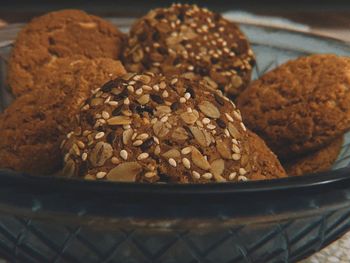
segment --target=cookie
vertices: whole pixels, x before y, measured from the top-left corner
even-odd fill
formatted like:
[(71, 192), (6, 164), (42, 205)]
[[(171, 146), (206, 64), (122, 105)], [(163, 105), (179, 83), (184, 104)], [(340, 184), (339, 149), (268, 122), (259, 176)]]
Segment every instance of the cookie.
[[(48, 75), (43, 78), (43, 82), (37, 84), (42, 86), (35, 90), (16, 99), (5, 111), (0, 118), (0, 167), (33, 174), (50, 174), (56, 171), (61, 166), (61, 153), (59, 148), (60, 136), (65, 135), (71, 128), (74, 125), (75, 117), (83, 102), (91, 95), (91, 91), (95, 89), (107, 81), (125, 73), (125, 71), (120, 62), (105, 58), (93, 60), (85, 59), (76, 60), (65, 58), (57, 59), (49, 68), (53, 70), (44, 70)], [(45, 77), (47, 82), (44, 81)]]
[(321, 148), (329, 143), (349, 129), (350, 125), (350, 59), (346, 57), (327, 55), (313, 55), (292, 60), (265, 74), (259, 79), (255, 81), (239, 96), (237, 103), (247, 126), (263, 138), (272, 151), (278, 155), (280, 159), (293, 158)]
[(35, 18), (20, 31), (17, 38), (8, 63), (8, 83), (13, 93), (16, 97), (27, 93), (36, 88), (35, 78), (38, 74), (36, 70), (50, 63), (57, 58), (72, 57), (70, 56), (79, 55), (83, 58), (91, 59), (100, 57), (118, 59), (120, 56), (124, 41), (124, 35), (112, 24), (100, 18), (78, 10), (63, 10), (54, 12)]
[(227, 20), (219, 14), (211, 12), (204, 8), (200, 8), (195, 5), (181, 4), (174, 4), (169, 8), (161, 8), (152, 10), (148, 14), (141, 18), (132, 26), (124, 54), (124, 64), (128, 71), (133, 72), (150, 71), (163, 74), (171, 77), (176, 74), (182, 74), (189, 79), (202, 79), (204, 85), (212, 89), (220, 89), (225, 93), (231, 96), (236, 96), (246, 87), (250, 80), (252, 68), (255, 62), (254, 55), (247, 39), (235, 23)]
[(252, 175), (252, 180), (258, 180), (273, 179), (287, 177), (286, 172), (279, 161), (276, 155), (272, 152), (261, 138), (257, 135), (249, 130), (248, 131), (248, 135), (250, 150), (250, 158), (252, 158), (255, 165)]
[(283, 165), (289, 175), (294, 176), (298, 176), (302, 175), (307, 174), (322, 172), (326, 171), (330, 169), (337, 158), (341, 150), (344, 138), (341, 136), (323, 148), (313, 153), (311, 153), (303, 157), (284, 163)]
[[(222, 96), (220, 91), (214, 92), (202, 88), (198, 82), (179, 77), (170, 78), (149, 72), (141, 75), (130, 73), (107, 83), (92, 97), (83, 106), (79, 116), (80, 123), (76, 129), (67, 135), (67, 139), (62, 142), (65, 165), (63, 175), (70, 177), (78, 177), (95, 180), (106, 180), (122, 182), (153, 182), (203, 183), (207, 182), (244, 181), (254, 178), (252, 172), (257, 165), (253, 161), (249, 152), (248, 134), (240, 115), (235, 106), (228, 98)], [(109, 103), (102, 103), (105, 97), (110, 98)]]

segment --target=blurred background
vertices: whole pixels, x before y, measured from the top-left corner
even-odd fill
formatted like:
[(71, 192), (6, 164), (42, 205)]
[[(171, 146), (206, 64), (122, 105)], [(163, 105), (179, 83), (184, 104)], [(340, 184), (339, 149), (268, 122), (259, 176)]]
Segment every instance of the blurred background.
[[(218, 12), (237, 11), (243, 11), (253, 15), (283, 18), (301, 24), (309, 25), (312, 31), (333, 36), (339, 38), (350, 40), (350, 0), (306, 0), (300, 1), (282, 0), (246, 0), (224, 1), (176, 1), (179, 2), (196, 3)], [(33, 17), (51, 11), (66, 8), (78, 8), (100, 16), (111, 17), (137, 17), (143, 15), (151, 8), (170, 5), (174, 1), (162, 0), (143, 1), (139, 0), (119, 1), (121, 0), (64, 0), (48, 1), (38, 0), (34, 1), (28, 0), (0, 0), (0, 19), (12, 23), (25, 22), (29, 20)], [(242, 19), (242, 13), (239, 13), (238, 19)]]

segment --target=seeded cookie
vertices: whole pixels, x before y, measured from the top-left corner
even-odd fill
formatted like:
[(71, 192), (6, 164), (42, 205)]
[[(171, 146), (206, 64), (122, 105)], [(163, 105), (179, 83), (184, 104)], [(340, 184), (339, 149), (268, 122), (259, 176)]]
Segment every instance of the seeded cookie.
[(239, 96), (237, 103), (247, 126), (263, 138), (267, 144), (281, 159), (290, 158), (311, 152), (321, 148), (331, 142), (350, 127), (350, 59), (333, 55), (314, 55), (303, 57), (290, 61), (267, 73), (253, 83)]
[(37, 89), (16, 99), (5, 111), (0, 118), (0, 168), (7, 168), (32, 174), (49, 174), (57, 170), (61, 164), (61, 160), (59, 146), (60, 141), (59, 137), (69, 131), (74, 123), (75, 117), (82, 103), (91, 95), (91, 91), (95, 89), (107, 81), (125, 73), (125, 71), (120, 62), (105, 58), (92, 60), (86, 59), (75, 60), (70, 58), (62, 58), (55, 61), (50, 67), (54, 71), (45, 71), (48, 75), (39, 82), (36, 84), (41, 86)]
[(284, 163), (283, 165), (289, 175), (299, 176), (301, 175), (320, 172), (326, 171), (330, 169), (337, 158), (340, 152), (343, 142), (343, 135), (323, 148), (313, 153), (311, 153), (303, 157)]
[[(63, 141), (63, 151), (65, 163), (64, 175), (82, 177), (89, 179), (100, 179), (123, 182), (178, 182), (182, 183), (205, 182), (246, 181), (253, 177), (252, 170), (258, 165), (253, 163), (249, 153), (248, 133), (243, 123), (239, 112), (231, 101), (221, 95), (219, 91), (214, 92), (201, 88), (198, 82), (179, 77), (169, 78), (149, 72), (139, 75), (131, 73), (107, 83), (88, 100), (80, 112), (78, 130), (67, 135), (67, 139)], [(107, 96), (109, 102), (103, 102)]]
[(76, 10), (61, 10), (63, 11), (52, 12), (34, 19), (23, 28), (19, 33), (12, 51), (8, 66), (8, 83), (12, 90), (14, 96), (20, 96), (36, 88), (35, 77), (39, 74), (35, 71), (43, 66), (52, 63), (56, 58), (69, 57), (76, 55), (91, 59), (100, 57), (117, 59), (120, 55), (124, 40), (124, 35), (112, 24), (98, 17)]
[(287, 177), (287, 175), (284, 169), (278, 159), (276, 155), (272, 152), (261, 138), (257, 135), (249, 130), (248, 129), (250, 152), (250, 158), (252, 158), (255, 165), (252, 175), (252, 180), (259, 180), (280, 178)]
[(225, 19), (219, 14), (211, 12), (204, 8), (200, 8), (195, 5), (182, 4), (174, 4), (169, 8), (161, 8), (153, 10), (136, 22), (131, 29), (127, 45), (124, 52), (124, 64), (128, 71), (135, 72), (151, 71), (157, 73), (162, 73), (171, 77), (175, 74), (182, 74), (191, 79), (198, 78), (203, 80), (203, 84), (213, 89), (219, 88), (225, 93), (231, 96), (236, 96), (243, 90), (250, 81), (252, 68), (255, 62), (254, 55), (246, 38), (236, 24)]

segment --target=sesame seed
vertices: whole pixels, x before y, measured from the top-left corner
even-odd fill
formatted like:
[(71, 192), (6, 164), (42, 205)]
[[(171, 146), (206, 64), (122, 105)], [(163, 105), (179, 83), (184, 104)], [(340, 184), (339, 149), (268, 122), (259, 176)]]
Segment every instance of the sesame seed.
[(136, 158), (139, 160), (143, 160), (148, 158), (149, 156), (149, 154), (147, 153), (142, 153)]
[(210, 123), (210, 119), (205, 117), (205, 118), (202, 119), (202, 123), (205, 125), (209, 124)]
[(81, 141), (77, 140), (79, 141), (76, 142), (78, 146), (80, 149), (84, 149), (85, 148), (85, 144)]
[(130, 85), (128, 85), (127, 88), (130, 92), (134, 92), (134, 87)]
[(248, 181), (248, 178), (244, 176), (238, 176), (238, 181)]
[(206, 127), (211, 130), (213, 130), (217, 127), (216, 126), (212, 124), (208, 124)]
[(240, 124), (243, 130), (246, 131), (247, 130), (243, 122), (240, 123)]
[(72, 132), (68, 133), (66, 137), (69, 139), (69, 137), (70, 139), (73, 134), (74, 134), (73, 130)]
[(238, 153), (239, 155), (240, 151), (240, 148), (235, 144), (233, 144), (232, 147), (232, 149), (234, 153)]
[(210, 173), (205, 173), (201, 176), (205, 179), (209, 179), (208, 180), (212, 178), (214, 176)]
[(162, 94), (163, 97), (166, 98), (170, 95), (169, 94), (168, 91), (165, 90)]
[(233, 141), (231, 142), (235, 144), (238, 145), (238, 141), (237, 140), (233, 138), (231, 141)]
[(188, 92), (187, 91), (184, 95), (185, 99), (188, 100), (191, 98), (191, 94)]
[(106, 120), (110, 118), (110, 115), (107, 111), (103, 111), (102, 113), (102, 117)]
[(154, 85), (153, 88), (155, 91), (159, 91), (159, 85)]
[(81, 157), (83, 161), (86, 161), (88, 156), (87, 153), (84, 152)]
[(141, 88), (140, 88), (136, 90), (135, 93), (137, 95), (141, 95), (143, 93), (143, 89)]
[(154, 172), (148, 172), (143, 175), (147, 178), (151, 178), (155, 176), (157, 174)]
[(192, 174), (195, 179), (200, 179), (201, 176), (198, 172), (194, 171), (193, 170)]
[(88, 104), (84, 105), (81, 109), (82, 111), (86, 111), (87, 110), (91, 107), (89, 106), (91, 105)]
[(226, 130), (225, 128), (224, 132), (227, 137), (230, 137), (230, 134), (227, 128)]
[(105, 134), (104, 132), (100, 132), (95, 135), (95, 139), (97, 140), (103, 137)]
[(169, 164), (174, 167), (177, 167), (177, 164), (175, 160), (176, 159), (170, 158), (169, 157), (168, 162)]
[(105, 172), (99, 172), (96, 174), (96, 178), (101, 179), (106, 176), (107, 173)]
[(234, 110), (233, 115), (237, 120), (242, 121), (242, 118), (240, 114), (236, 111), (235, 112)]
[(177, 80), (179, 79), (175, 78), (171, 80), (171, 84), (173, 85), (177, 83), (179, 81)]
[(186, 98), (182, 97), (179, 99), (180, 103), (185, 103), (187, 101)]
[(146, 133), (143, 133), (139, 135), (138, 134), (137, 139), (144, 140), (148, 138), (150, 136)]
[(127, 97), (124, 101), (125, 106), (126, 105), (129, 105), (130, 103), (129, 97), (128, 99)]
[(118, 102), (116, 101), (110, 101), (107, 103), (111, 106), (117, 106), (118, 104)]
[(153, 140), (157, 143), (155, 144), (160, 144), (160, 142), (158, 138), (154, 136), (153, 135)]
[(194, 66), (192, 65), (191, 65), (186, 68), (190, 71), (193, 71), (194, 70)]
[(112, 163), (115, 164), (119, 164), (120, 163), (118, 158), (116, 157), (112, 157), (111, 160)]
[(227, 113), (225, 113), (225, 115), (228, 120), (228, 121), (233, 122), (234, 121), (232, 117)]
[(236, 161), (238, 161), (241, 157), (241, 155), (237, 153), (233, 153), (235, 154), (232, 154), (232, 159)]
[(126, 125), (123, 125), (123, 129), (126, 130), (130, 129), (132, 127), (128, 124), (124, 124)]
[(232, 172), (231, 174), (230, 172), (229, 179), (230, 180), (234, 180), (237, 174), (236, 172)]
[(184, 159), (183, 157), (182, 162), (185, 167), (185, 168), (190, 169), (191, 167), (191, 165), (189, 159), (185, 158)]
[(191, 153), (192, 151), (192, 147), (189, 146), (184, 148), (181, 150), (181, 153), (185, 155)]
[(147, 85), (142, 85), (142, 87), (140, 87), (144, 90), (148, 90), (148, 91), (152, 90), (152, 87), (151, 87)]
[(168, 121), (168, 116), (165, 116), (161, 118), (160, 121), (164, 123)]
[(133, 142), (133, 146), (139, 146), (143, 144), (143, 141), (141, 140), (135, 140), (137, 141)]
[(127, 160), (128, 156), (128, 154), (126, 150), (121, 150), (120, 153), (120, 157), (125, 160)]
[(240, 175), (244, 175), (248, 172), (243, 168), (239, 168), (239, 173)]

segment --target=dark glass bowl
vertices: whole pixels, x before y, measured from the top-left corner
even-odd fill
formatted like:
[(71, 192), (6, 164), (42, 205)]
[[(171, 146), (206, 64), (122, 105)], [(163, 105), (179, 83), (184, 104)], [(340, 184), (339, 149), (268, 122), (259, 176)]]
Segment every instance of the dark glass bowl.
[[(258, 182), (192, 185), (157, 184), (153, 185), (86, 181), (53, 177), (28, 176), (5, 170), (0, 170), (0, 255), (12, 261), (25, 262), (100, 262), (140, 263), (147, 262), (172, 263), (209, 262), (215, 263), (228, 262), (295, 262), (317, 251), (343, 234), (350, 229), (350, 177), (348, 140), (347, 135), (342, 151), (332, 171), (321, 174)], [(341, 55), (350, 54), (350, 47), (347, 43), (293, 31), (249, 25), (240, 25), (250, 39), (257, 56), (256, 76), (291, 58), (312, 53), (335, 53)], [(0, 31), (0, 49), (2, 78), (6, 70), (6, 59), (19, 26), (13, 25)], [(0, 93), (1, 106), (6, 108), (11, 98), (7, 91), (3, 79)], [(124, 29), (131, 24), (129, 20), (111, 20)]]

